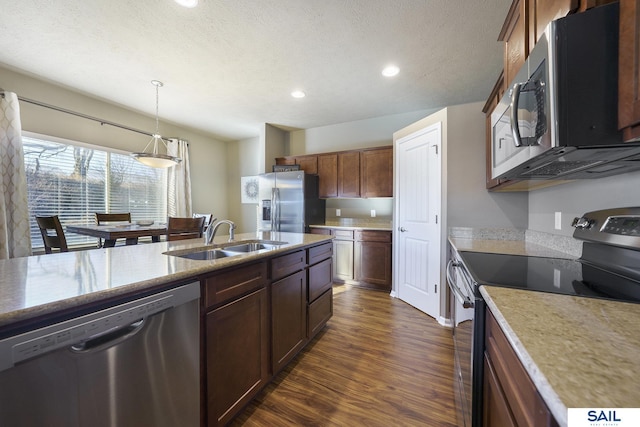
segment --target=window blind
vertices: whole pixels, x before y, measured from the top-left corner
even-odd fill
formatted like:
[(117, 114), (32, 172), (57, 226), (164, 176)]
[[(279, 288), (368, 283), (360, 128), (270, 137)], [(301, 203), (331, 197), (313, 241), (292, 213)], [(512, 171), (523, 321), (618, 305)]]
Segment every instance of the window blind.
[[(44, 137), (23, 136), (23, 143), (30, 215), (32, 248), (36, 249), (43, 248), (43, 242), (34, 216), (58, 215), (63, 226), (70, 223), (86, 225), (95, 223), (95, 212), (117, 213), (130, 211), (133, 221), (145, 219), (160, 222), (166, 221), (167, 210), (166, 203), (166, 170), (151, 168), (141, 164), (127, 155), (92, 148), (82, 143), (62, 142)], [(66, 232), (68, 246), (95, 244), (96, 238)]]

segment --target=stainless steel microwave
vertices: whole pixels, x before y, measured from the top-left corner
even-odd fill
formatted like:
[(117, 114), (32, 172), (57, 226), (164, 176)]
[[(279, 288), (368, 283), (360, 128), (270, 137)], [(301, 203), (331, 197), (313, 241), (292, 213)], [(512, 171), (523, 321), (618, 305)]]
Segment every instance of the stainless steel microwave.
[(640, 169), (640, 144), (624, 143), (617, 127), (618, 91), (618, 3), (613, 3), (559, 19), (550, 23), (491, 116), (492, 133), (492, 177), (511, 179), (547, 179), (556, 178), (569, 179), (602, 177)]

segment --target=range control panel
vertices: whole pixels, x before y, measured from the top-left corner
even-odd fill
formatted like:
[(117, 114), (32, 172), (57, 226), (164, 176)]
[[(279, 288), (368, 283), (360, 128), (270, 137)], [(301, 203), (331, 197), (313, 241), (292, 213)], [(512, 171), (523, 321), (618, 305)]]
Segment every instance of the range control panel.
[(600, 231), (606, 233), (636, 236), (640, 235), (640, 217), (632, 216), (612, 216), (607, 219)]
[(572, 237), (582, 240), (602, 243), (639, 250), (640, 250), (640, 207), (626, 207), (589, 212), (578, 218), (575, 218), (572, 225), (576, 228)]

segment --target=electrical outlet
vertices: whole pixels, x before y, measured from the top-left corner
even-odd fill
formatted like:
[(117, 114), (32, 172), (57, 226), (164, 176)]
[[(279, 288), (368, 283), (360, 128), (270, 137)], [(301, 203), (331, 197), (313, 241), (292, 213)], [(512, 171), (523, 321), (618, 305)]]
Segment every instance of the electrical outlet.
[(561, 212), (555, 212), (555, 229), (557, 230), (561, 230)]
[(336, 209), (336, 217), (340, 217), (341, 215), (341, 209)]
[(376, 217), (376, 213), (375, 209), (372, 209), (371, 212), (371, 216), (372, 218)]

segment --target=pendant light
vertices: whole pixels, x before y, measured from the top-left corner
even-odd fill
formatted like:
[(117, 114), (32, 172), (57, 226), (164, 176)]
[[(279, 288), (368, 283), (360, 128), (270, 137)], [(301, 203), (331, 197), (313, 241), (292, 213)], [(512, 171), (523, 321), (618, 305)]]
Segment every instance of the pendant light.
[[(138, 161), (148, 166), (156, 168), (167, 168), (178, 164), (183, 159), (165, 154), (160, 154), (158, 151), (158, 146), (160, 141), (164, 146), (166, 151), (167, 146), (163, 138), (159, 133), (159, 128), (158, 107), (159, 103), (158, 98), (159, 88), (163, 86), (162, 82), (155, 80), (150, 81), (156, 88), (156, 128), (151, 140), (147, 144), (142, 152), (138, 152), (130, 154)], [(147, 149), (152, 145), (152, 151), (147, 153)]]

